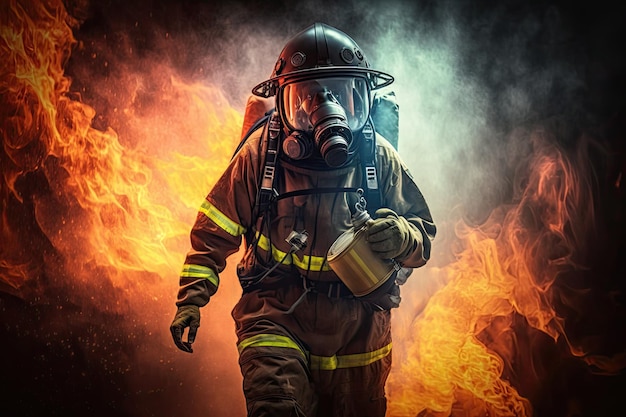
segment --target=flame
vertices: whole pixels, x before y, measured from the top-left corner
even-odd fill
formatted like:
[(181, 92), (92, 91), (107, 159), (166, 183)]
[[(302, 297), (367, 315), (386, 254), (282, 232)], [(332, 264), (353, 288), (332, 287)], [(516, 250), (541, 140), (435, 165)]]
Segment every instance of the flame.
[[(64, 74), (64, 66), (76, 41), (67, 23), (70, 19), (61, 2), (20, 2), (11, 0), (9, 14), (2, 17), (2, 53), (8, 66), (2, 74), (4, 96), (2, 132), (6, 164), (3, 199), (15, 198), (24, 201), (16, 182), (30, 173), (44, 174), (52, 193), (33, 196), (36, 222), (55, 248), (63, 254), (72, 256), (67, 260), (78, 270), (87, 265), (108, 267), (115, 286), (128, 286), (124, 273), (130, 271), (146, 271), (170, 278), (176, 276), (188, 244), (186, 238), (200, 201), (232, 154), (242, 120), (241, 115), (229, 106), (226, 99), (217, 88), (199, 83), (186, 83), (166, 68), (159, 68), (159, 73), (171, 74), (160, 79), (160, 105), (137, 112), (136, 98), (145, 88), (145, 82), (152, 74), (133, 74), (125, 83), (131, 99), (124, 111), (135, 146), (125, 146), (112, 128), (101, 131), (92, 127), (96, 111), (70, 91), (71, 82)], [(14, 253), (12, 260), (4, 258), (2, 280), (14, 289), (22, 288), (29, 274), (17, 273), (29, 263)], [(13, 241), (17, 231), (9, 218), (5, 220), (2, 241)], [(194, 156), (169, 151), (183, 148), (196, 150)]]
[[(400, 348), (401, 364), (392, 371), (388, 386), (391, 393), (390, 416), (452, 415), (529, 416), (533, 414), (532, 404), (511, 383), (515, 375), (504, 371), (519, 353), (513, 326), (514, 316), (522, 316), (528, 325), (546, 334), (556, 342), (560, 337), (565, 340), (572, 354), (608, 373), (614, 373), (624, 368), (624, 358), (588, 354), (588, 350), (571, 342), (566, 333), (565, 318), (558, 315), (554, 307), (558, 298), (566, 296), (554, 284), (559, 280), (566, 281), (575, 272), (584, 269), (583, 255), (595, 229), (592, 178), (588, 164), (590, 144), (586, 137), (582, 139), (575, 154), (569, 154), (559, 147), (547, 129), (539, 128), (531, 133), (528, 139), (533, 145), (533, 152), (527, 163), (521, 164), (517, 187), (516, 203), (497, 208), (483, 225), (474, 228), (460, 221), (456, 229), (460, 250), (455, 261), (444, 267), (430, 271), (442, 283), (423, 309), (409, 321), (406, 331), (396, 330)], [(535, 374), (533, 380), (537, 385), (539, 376)]]
[[(240, 138), (243, 115), (232, 107), (219, 88), (206, 82), (184, 80), (167, 62), (147, 62), (147, 69), (131, 71), (121, 63), (111, 62), (104, 64), (121, 74), (109, 96), (118, 98), (119, 107), (112, 110), (121, 129), (94, 127), (102, 122), (94, 108), (82, 101), (80, 94), (71, 90), (71, 80), (63, 71), (73, 49), (81, 47), (71, 32), (77, 24), (65, 9), (61, 0), (38, 1), (10, 0), (0, 11), (0, 93), (1, 176), (0, 291), (18, 297), (23, 303), (3, 305), (3, 319), (23, 328), (37, 322), (38, 333), (18, 333), (24, 361), (19, 374), (37, 372), (26, 358), (41, 344), (58, 353), (71, 349), (67, 360), (62, 354), (48, 356), (49, 376), (26, 382), (37, 394), (38, 400), (15, 404), (16, 409), (44, 408), (79, 390), (84, 397), (75, 404), (88, 404), (96, 396), (108, 397), (108, 404), (122, 402), (127, 410), (143, 410), (145, 398), (130, 402), (116, 387), (120, 384), (135, 392), (154, 393), (166, 389), (176, 398), (201, 395), (215, 383), (214, 371), (227, 388), (215, 387), (216, 392), (227, 393), (228, 399), (192, 406), (190, 412), (243, 407), (236, 353), (231, 326), (215, 324), (209, 333), (218, 339), (211, 347), (196, 343), (206, 354), (187, 361), (174, 348), (167, 330), (174, 312), (179, 271), (189, 246), (188, 235), (201, 201), (228, 162)], [(50, 385), (64, 386), (55, 376), (69, 367), (80, 370), (78, 377), (99, 381), (104, 374), (110, 383), (92, 392), (74, 379), (71, 389), (56, 392), (54, 400), (46, 397)], [(152, 395), (151, 404), (170, 416), (182, 406), (175, 400)], [(233, 271), (226, 270), (220, 297), (227, 302), (237, 292), (236, 279), (226, 279)], [(219, 305), (206, 308), (219, 322), (227, 323), (228, 311)], [(197, 376), (197, 369), (212, 369)], [(214, 355), (219, 355), (220, 363), (213, 363)]]

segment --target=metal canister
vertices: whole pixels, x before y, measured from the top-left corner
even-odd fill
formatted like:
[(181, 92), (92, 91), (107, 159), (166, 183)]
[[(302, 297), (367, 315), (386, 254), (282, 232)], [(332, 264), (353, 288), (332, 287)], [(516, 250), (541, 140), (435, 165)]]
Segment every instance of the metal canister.
[(369, 294), (388, 280), (397, 268), (397, 263), (390, 260), (384, 260), (375, 255), (366, 239), (367, 233), (367, 226), (365, 225), (357, 229), (353, 227), (338, 237), (328, 251), (327, 260), (332, 269), (346, 286), (350, 289), (355, 296), (363, 296)]

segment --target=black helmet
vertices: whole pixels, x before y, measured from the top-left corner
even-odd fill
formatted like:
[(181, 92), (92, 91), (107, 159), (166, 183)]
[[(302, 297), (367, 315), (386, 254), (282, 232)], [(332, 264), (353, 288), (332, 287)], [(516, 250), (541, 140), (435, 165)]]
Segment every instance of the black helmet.
[(308, 165), (316, 165), (321, 158), (326, 166), (339, 167), (350, 162), (358, 146), (353, 136), (362, 130), (369, 118), (370, 102), (370, 91), (389, 85), (393, 82), (393, 76), (371, 69), (366, 57), (353, 39), (341, 31), (322, 23), (315, 23), (293, 37), (283, 49), (276, 63), (271, 78), (253, 88), (252, 93), (265, 98), (277, 95), (276, 105), (282, 121), (290, 133), (282, 143), (284, 155), (293, 160), (305, 160)]
[(387, 86), (393, 82), (393, 77), (386, 73), (371, 69), (369, 63), (362, 50), (352, 38), (340, 30), (323, 23), (315, 23), (291, 38), (283, 49), (276, 63), (270, 78), (254, 87), (252, 93), (258, 96), (267, 98), (276, 95), (279, 87), (295, 79), (313, 78), (322, 76), (345, 75), (359, 75), (366, 78), (370, 89), (373, 90)]

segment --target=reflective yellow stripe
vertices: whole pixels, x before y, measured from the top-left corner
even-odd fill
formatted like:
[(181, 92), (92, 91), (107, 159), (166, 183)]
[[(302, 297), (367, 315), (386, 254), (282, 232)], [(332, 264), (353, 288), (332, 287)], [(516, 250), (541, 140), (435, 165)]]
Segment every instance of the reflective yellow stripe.
[(202, 213), (206, 216), (222, 229), (233, 236), (239, 236), (246, 232), (246, 228), (233, 221), (225, 215), (214, 206), (209, 201), (205, 200), (202, 204), (199, 210)]
[[(319, 271), (330, 271), (331, 269), (325, 257), (321, 257), (305, 255), (301, 258), (296, 254), (292, 254), (286, 257), (287, 253), (280, 250), (273, 245), (271, 245), (271, 250), (273, 258), (278, 262), (282, 261), (283, 264), (288, 265), (293, 264), (299, 268), (304, 270)], [(269, 239), (266, 236), (257, 234), (258, 240), (258, 246), (265, 251), (269, 251), (270, 249)]]
[[(392, 349), (392, 343), (374, 351), (365, 353), (345, 355), (327, 357), (325, 356), (310, 355), (310, 370), (334, 370), (339, 369), (365, 366), (373, 363), (389, 355)], [(291, 338), (284, 336), (269, 334), (259, 334), (243, 340), (238, 346), (238, 350), (241, 355), (243, 350), (249, 347), (277, 347), (295, 349), (300, 352), (306, 359), (306, 354)]]
[(259, 334), (243, 340), (243, 341), (238, 344), (238, 350), (240, 354), (245, 349), (249, 347), (278, 347), (295, 349), (300, 352), (302, 356), (306, 358), (305, 354), (299, 346), (290, 338), (285, 336), (270, 334)]
[(210, 268), (201, 265), (185, 264), (181, 273), (181, 277), (204, 279), (208, 280), (217, 287), (219, 286), (219, 278), (217, 274)]
[(392, 343), (372, 352), (356, 354), (327, 357), (314, 355), (310, 355), (310, 368), (313, 370), (331, 370), (364, 366), (371, 364), (387, 356), (391, 353)]

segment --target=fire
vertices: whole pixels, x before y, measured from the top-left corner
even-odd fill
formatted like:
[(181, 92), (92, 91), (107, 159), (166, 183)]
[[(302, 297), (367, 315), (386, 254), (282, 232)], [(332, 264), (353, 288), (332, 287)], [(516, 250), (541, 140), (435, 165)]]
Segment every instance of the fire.
[[(218, 305), (205, 309), (214, 317), (224, 317), (205, 334), (220, 339), (202, 348), (202, 339), (197, 342), (206, 355), (195, 355), (193, 361), (177, 353), (167, 329), (174, 313), (178, 277), (189, 243), (188, 236), (200, 203), (229, 160), (239, 140), (243, 115), (232, 107), (219, 88), (205, 82), (186, 80), (164, 62), (154, 62), (141, 72), (121, 69), (112, 96), (123, 97), (113, 112), (121, 128), (95, 128), (102, 123), (95, 108), (83, 102), (63, 70), (73, 50), (81, 47), (74, 37), (71, 25), (77, 25), (59, 0), (45, 2), (12, 0), (0, 9), (0, 89), (3, 101), (0, 107), (2, 146), (0, 153), (1, 168), (0, 285), (3, 322), (15, 326), (21, 349), (7, 365), (9, 374), (38, 375), (39, 370), (29, 360), (40, 345), (50, 347), (42, 357), (51, 372), (23, 383), (40, 398), (23, 403), (15, 387), (15, 412), (64, 402), (85, 405), (107, 398), (107, 404), (123, 404), (124, 413), (142, 409), (144, 399), (129, 400), (128, 392), (153, 393), (166, 389), (176, 397), (200, 396), (217, 382), (213, 372), (219, 372), (219, 381), (229, 388), (213, 387), (230, 398), (190, 407), (190, 412), (241, 406), (234, 335), (227, 321), (228, 312)], [(161, 396), (152, 399), (152, 406), (171, 416), (180, 404)], [(225, 279), (220, 294), (226, 305), (236, 292), (236, 280)], [(21, 332), (36, 323), (37, 333)], [(65, 369), (81, 370), (68, 379)], [(71, 381), (72, 387), (63, 387), (65, 380)], [(121, 63), (107, 62), (110, 69)], [(110, 383), (98, 385), (103, 377)], [(196, 370), (211, 369), (198, 375)]]
[[(436, 271), (444, 284), (432, 297), (422, 312), (414, 317), (405, 333), (400, 330), (401, 362), (392, 372), (389, 384), (391, 395), (391, 416), (450, 415), (528, 416), (533, 414), (532, 405), (510, 381), (516, 377), (509, 372), (505, 375), (505, 362), (510, 364), (519, 353), (512, 324), (514, 315), (523, 317), (528, 325), (546, 334), (555, 341), (562, 337), (568, 343), (572, 356), (585, 356), (585, 360), (608, 372), (614, 372), (622, 366), (619, 356), (612, 358), (587, 355), (582, 348), (571, 343), (565, 331), (565, 318), (559, 316), (553, 307), (559, 297), (567, 297), (554, 288), (555, 281), (567, 279), (572, 272), (584, 268), (580, 261), (585, 251), (585, 239), (589, 240), (594, 231), (593, 189), (587, 165), (589, 141), (582, 139), (575, 154), (569, 154), (559, 147), (546, 130), (539, 128), (529, 134), (528, 140), (534, 145), (531, 157), (521, 168), (516, 189), (515, 203), (493, 211), (491, 216), (481, 227), (471, 227), (460, 221), (455, 232), (462, 248), (454, 262)], [(537, 384), (539, 376), (535, 373), (531, 379)]]
[[(97, 111), (70, 91), (71, 82), (64, 74), (64, 65), (77, 41), (67, 23), (70, 19), (61, 2), (20, 2), (13, 0), (10, 4), (10, 13), (2, 17), (3, 54), (9, 67), (2, 74), (6, 102), (3, 106), (3, 140), (6, 157), (4, 200), (12, 198), (23, 200), (15, 182), (31, 173), (42, 173), (53, 193), (35, 198), (35, 214), (37, 222), (54, 247), (64, 254), (71, 255), (70, 261), (78, 271), (82, 265), (109, 267), (111, 278), (117, 286), (126, 286), (124, 271), (147, 271), (171, 279), (176, 276), (188, 244), (186, 238), (201, 198), (227, 162), (236, 144), (242, 119), (241, 115), (230, 107), (217, 88), (197, 83), (185, 83), (169, 70), (169, 76), (161, 79), (160, 106), (137, 112), (133, 106), (135, 97), (145, 88), (142, 78), (152, 74), (135, 74), (127, 80), (130, 101), (124, 112), (130, 126), (134, 147), (122, 144), (116, 131), (111, 128), (101, 131), (91, 126)], [(26, 274), (15, 274), (27, 264), (27, 260), (13, 254), (14, 259), (3, 259), (3, 281), (17, 290), (25, 284)], [(5, 243), (17, 232), (10, 219), (5, 219), (3, 234)], [(195, 155), (186, 155), (170, 150), (183, 148), (196, 150)]]

